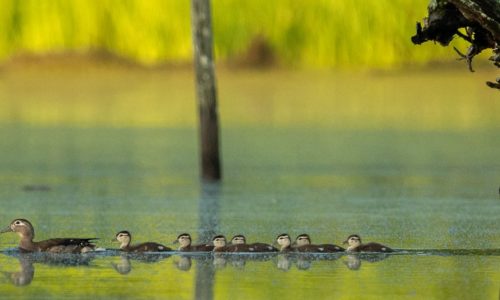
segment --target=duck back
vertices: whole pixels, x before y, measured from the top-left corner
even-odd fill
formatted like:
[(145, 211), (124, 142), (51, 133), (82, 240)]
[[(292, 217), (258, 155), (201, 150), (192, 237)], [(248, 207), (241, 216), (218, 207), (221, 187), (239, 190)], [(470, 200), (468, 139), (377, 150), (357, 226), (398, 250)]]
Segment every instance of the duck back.
[(33, 247), (30, 249), (21, 249), (27, 252), (34, 252), (38, 251), (42, 252), (63, 253), (78, 253), (87, 252), (91, 251), (95, 249), (95, 244), (91, 243), (98, 238), (55, 238), (32, 243)]
[(334, 244), (321, 244), (317, 246), (324, 248), (326, 250), (323, 252), (344, 252), (345, 250), (344, 248)]
[(369, 252), (393, 252), (394, 250), (384, 245), (378, 243), (372, 242), (364, 244), (363, 244), (358, 247), (357, 250), (358, 251)]
[(253, 243), (248, 245), (253, 249), (255, 249), (251, 252), (278, 252), (279, 250), (271, 245), (264, 243)]
[(188, 247), (178, 249), (181, 251), (186, 252), (209, 252), (213, 250), (215, 246), (211, 245), (205, 244), (200, 244), (198, 245), (192, 245)]
[(172, 249), (161, 244), (152, 242), (145, 242), (147, 243), (136, 244), (138, 245), (133, 245), (123, 249), (124, 251), (129, 252), (167, 252), (172, 250)]

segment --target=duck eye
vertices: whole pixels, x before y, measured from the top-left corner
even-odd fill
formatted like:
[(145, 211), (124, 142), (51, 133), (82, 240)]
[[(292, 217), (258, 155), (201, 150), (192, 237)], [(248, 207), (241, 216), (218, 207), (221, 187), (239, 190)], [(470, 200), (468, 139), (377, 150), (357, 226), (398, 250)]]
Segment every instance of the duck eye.
[(16, 220), (15, 225), (21, 225), (21, 222), (19, 221), (17, 221)]

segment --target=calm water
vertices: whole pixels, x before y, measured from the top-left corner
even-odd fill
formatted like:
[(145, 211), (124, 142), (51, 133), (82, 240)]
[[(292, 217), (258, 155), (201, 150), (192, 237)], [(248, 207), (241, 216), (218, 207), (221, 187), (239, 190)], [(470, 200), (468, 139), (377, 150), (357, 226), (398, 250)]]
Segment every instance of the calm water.
[[(386, 256), (328, 256), (312, 257), (279, 255), (268, 257), (155, 256), (129, 257), (107, 252), (87, 256), (53, 257), (25, 255), (4, 251), (0, 256), (0, 297), (16, 299), (51, 298), (266, 299), (307, 297), (321, 299), (341, 298), (498, 299), (500, 289), (500, 201), (498, 188), (500, 183), (500, 117), (493, 115), (500, 107), (499, 99), (470, 97), (471, 101), (490, 103), (464, 112), (463, 119), (486, 117), (478, 126), (468, 125), (448, 115), (417, 118), (420, 110), (407, 122), (396, 120), (373, 123), (361, 112), (358, 120), (349, 117), (353, 126), (320, 125), (303, 118), (296, 126), (286, 123), (296, 110), (282, 116), (254, 115), (254, 124), (223, 119), (222, 133), (225, 179), (222, 185), (202, 186), (198, 180), (196, 130), (183, 124), (166, 128), (141, 127), (82, 126), (51, 119), (42, 125), (36, 116), (31, 123), (25, 119), (27, 109), (3, 114), (0, 149), (0, 226), (7, 226), (14, 217), (25, 217), (33, 222), (39, 239), (61, 236), (100, 237), (99, 247), (116, 248), (109, 240), (120, 230), (131, 230), (135, 241), (156, 241), (170, 245), (178, 234), (190, 231), (198, 241), (217, 233), (228, 235), (244, 233), (249, 241), (272, 242), (277, 234), (287, 232), (293, 236), (307, 231), (317, 243), (340, 243), (350, 233), (359, 233), (367, 240), (375, 240), (396, 248), (409, 250)], [(18, 240), (14, 234), (2, 234), (0, 248), (6, 250), (16, 247)], [(402, 93), (387, 89), (385, 102), (397, 102)], [(275, 96), (274, 103), (282, 103), (294, 95)], [(446, 111), (446, 101), (433, 107), (430, 111)], [(394, 87), (408, 79), (392, 78)], [(451, 121), (450, 129), (440, 125), (442, 120)], [(14, 100), (8, 100), (6, 107), (15, 108)], [(223, 88), (220, 93), (230, 95), (236, 93)], [(27, 88), (19, 93), (27, 97), (31, 90)], [(237, 115), (242, 109), (233, 107), (231, 112)], [(28, 83), (34, 96), (37, 87)], [(68, 111), (66, 104), (59, 104), (62, 111)], [(16, 94), (3, 91), (3, 97)], [(190, 94), (177, 102), (190, 100)], [(41, 102), (49, 95), (45, 90)], [(258, 126), (260, 116), (264, 125)]]

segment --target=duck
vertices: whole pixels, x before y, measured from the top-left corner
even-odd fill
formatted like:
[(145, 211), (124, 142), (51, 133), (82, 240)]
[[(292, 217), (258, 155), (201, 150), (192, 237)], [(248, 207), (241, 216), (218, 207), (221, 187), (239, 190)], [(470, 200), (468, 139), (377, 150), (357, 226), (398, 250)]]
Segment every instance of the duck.
[(258, 243), (260, 242), (248, 244), (247, 245), (245, 235), (239, 234), (232, 237), (231, 240), (230, 245), (226, 246), (227, 252), (276, 252), (279, 250), (271, 245), (264, 243)]
[(20, 218), (12, 221), (8, 227), (0, 231), (0, 233), (11, 232), (17, 233), (20, 237), (19, 250), (22, 252), (40, 252), (63, 253), (86, 253), (95, 250), (95, 244), (91, 241), (99, 239), (97, 238), (54, 238), (37, 242), (33, 241), (35, 235), (35, 231), (33, 225), (28, 220)]
[(214, 237), (213, 238), (212, 240), (213, 246), (212, 252), (227, 252), (226, 250), (226, 246), (227, 242), (225, 236), (223, 235), (218, 235)]
[(213, 245), (205, 244), (195, 245), (191, 245), (192, 241), (190, 234), (186, 233), (181, 233), (173, 243), (175, 244), (179, 243), (180, 245), (178, 249), (178, 251), (185, 252), (209, 252), (213, 250), (214, 246)]
[(131, 239), (132, 241), (131, 232), (124, 230), (117, 233), (114, 240), (121, 243), (119, 247), (121, 251), (138, 253), (139, 252), (165, 252), (172, 251), (172, 249), (161, 244), (153, 242), (147, 242), (134, 245), (131, 245)]
[(327, 253), (342, 252), (346, 250), (339, 246), (332, 244), (322, 244), (316, 245), (311, 243), (311, 237), (307, 234), (301, 234), (297, 236), (295, 241), (294, 246), (295, 251), (300, 252), (308, 252)]
[(383, 253), (393, 252), (394, 250), (384, 245), (378, 243), (372, 242), (364, 244), (362, 242), (361, 237), (357, 234), (352, 234), (342, 243), (344, 244), (348, 244), (348, 246), (346, 250), (348, 252), (385, 252)]
[(275, 242), (278, 246), (279, 244), (279, 252), (293, 252), (294, 250), (295, 249), (291, 247), (291, 239), (289, 235), (285, 233), (278, 235)]

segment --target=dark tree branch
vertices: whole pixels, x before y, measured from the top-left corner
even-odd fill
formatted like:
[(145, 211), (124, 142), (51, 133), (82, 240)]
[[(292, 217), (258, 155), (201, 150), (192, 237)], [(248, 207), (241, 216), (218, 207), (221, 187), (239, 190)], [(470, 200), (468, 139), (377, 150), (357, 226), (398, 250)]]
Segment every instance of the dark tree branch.
[[(454, 48), (461, 58), (466, 61), (470, 71), (473, 72), (472, 61), (475, 56), (486, 49), (493, 49), (494, 55), (489, 58), (495, 65), (500, 68), (500, 0), (431, 0), (428, 7), (428, 17), (423, 20), (423, 26), (417, 21), (416, 35), (411, 38), (413, 44), (420, 44), (429, 41), (435, 41), (446, 47), (456, 35), (471, 43), (465, 54)], [(497, 78), (496, 82), (487, 82), (487, 86), (500, 89), (500, 82)], [(460, 32), (461, 27), (466, 29), (467, 35)]]

